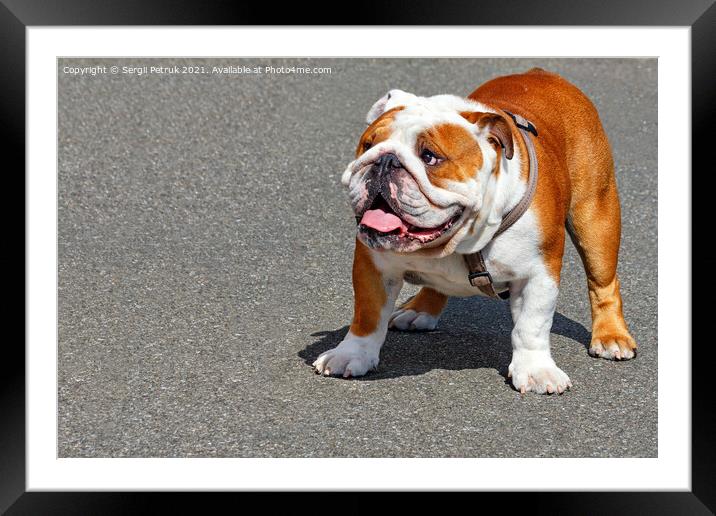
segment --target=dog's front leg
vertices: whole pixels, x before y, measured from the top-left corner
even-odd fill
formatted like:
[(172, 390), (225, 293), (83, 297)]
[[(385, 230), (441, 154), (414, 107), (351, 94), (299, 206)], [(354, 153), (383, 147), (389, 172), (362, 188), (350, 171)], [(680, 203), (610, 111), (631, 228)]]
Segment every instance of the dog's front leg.
[(353, 284), (355, 300), (354, 317), (349, 331), (342, 342), (336, 347), (321, 354), (313, 364), (317, 372), (324, 375), (360, 376), (377, 367), (379, 360), (379, 352), (386, 336), (389, 320), (394, 308), (396, 300), (402, 286), (402, 277), (392, 277), (383, 273), (375, 266), (369, 250), (357, 239), (353, 267)]
[(572, 385), (569, 378), (555, 363), (550, 354), (550, 334), (558, 293), (558, 287), (554, 280), (545, 272), (529, 279), (514, 283), (510, 290), (510, 302), (514, 325), (512, 335), (513, 357), (507, 373), (515, 388), (521, 392), (533, 391), (539, 393), (561, 393)]

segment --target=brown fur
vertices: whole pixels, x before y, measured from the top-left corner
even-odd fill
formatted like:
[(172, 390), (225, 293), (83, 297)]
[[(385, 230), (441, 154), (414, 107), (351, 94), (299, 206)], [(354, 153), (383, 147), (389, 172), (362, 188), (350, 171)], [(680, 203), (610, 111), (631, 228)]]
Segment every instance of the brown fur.
[(399, 106), (387, 111), (368, 126), (360, 138), (359, 143), (356, 149), (356, 157), (360, 156), (368, 148), (377, 144), (389, 138), (392, 132), (390, 127), (397, 112), (401, 111), (405, 107)]
[(428, 287), (422, 287), (418, 294), (404, 304), (401, 308), (408, 310), (412, 310), (429, 314), (436, 317), (440, 315), (446, 304), (449, 297)]
[(438, 187), (445, 187), (449, 181), (466, 181), (474, 176), (474, 171), (481, 168), (483, 164), (482, 152), (474, 137), (461, 126), (454, 124), (442, 124), (427, 130), (417, 138), (418, 154), (424, 147), (445, 159), (438, 166), (428, 167), (430, 181)]
[(358, 336), (365, 336), (374, 332), (379, 324), (381, 311), (386, 302), (387, 298), (380, 271), (376, 268), (369, 251), (366, 246), (356, 239), (353, 267), (354, 307), (354, 317), (349, 331)]

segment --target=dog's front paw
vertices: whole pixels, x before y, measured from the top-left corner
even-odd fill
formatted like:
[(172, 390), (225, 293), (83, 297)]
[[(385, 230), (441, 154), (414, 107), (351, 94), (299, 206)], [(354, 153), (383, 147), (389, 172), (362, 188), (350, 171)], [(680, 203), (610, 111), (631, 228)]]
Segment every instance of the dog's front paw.
[(516, 351), (508, 370), (508, 375), (511, 379), (514, 387), (522, 393), (530, 391), (542, 394), (562, 393), (573, 386), (570, 379), (554, 362), (548, 352), (524, 351)]
[(439, 318), (424, 312), (417, 312), (411, 309), (404, 309), (400, 308), (392, 313), (389, 323), (389, 327), (395, 329), (405, 331), (428, 331), (435, 330), (437, 326)]
[(342, 375), (344, 378), (351, 377), (363, 376), (369, 371), (377, 367), (379, 360), (378, 353), (371, 349), (364, 343), (349, 341), (344, 341), (336, 347), (323, 353), (314, 361), (313, 366), (318, 374), (327, 376), (334, 375), (338, 376)]

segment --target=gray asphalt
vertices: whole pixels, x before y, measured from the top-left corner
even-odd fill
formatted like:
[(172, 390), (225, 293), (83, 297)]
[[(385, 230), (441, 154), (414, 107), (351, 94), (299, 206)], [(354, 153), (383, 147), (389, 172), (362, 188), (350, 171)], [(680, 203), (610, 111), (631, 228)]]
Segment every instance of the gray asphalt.
[[(158, 64), (150, 60), (63, 60), (59, 61), (59, 302), (59, 456), (64, 457), (537, 457), (657, 457), (657, 61), (652, 59), (265, 60), (162, 60), (162, 64), (331, 66), (331, 75), (119, 75), (73, 76), (62, 72), (63, 66)], [(626, 318), (640, 347), (636, 360), (619, 363), (588, 357), (590, 314), (584, 275), (576, 251), (568, 244), (558, 309), (552, 333), (552, 350), (557, 363), (570, 375), (575, 389), (562, 396), (519, 395), (505, 379), (510, 353), (510, 319), (506, 303), (479, 298), (451, 299), (436, 333), (389, 333), (377, 371), (359, 380), (317, 377), (309, 364), (322, 352), (338, 344), (347, 330), (352, 310), (351, 264), (355, 224), (338, 178), (353, 154), (369, 106), (392, 87), (420, 94), (467, 93), (492, 76), (529, 69), (533, 65), (556, 71), (582, 88), (597, 106), (614, 150), (622, 205), (623, 227), (620, 270)], [(404, 289), (402, 299), (416, 292), (412, 287)]]

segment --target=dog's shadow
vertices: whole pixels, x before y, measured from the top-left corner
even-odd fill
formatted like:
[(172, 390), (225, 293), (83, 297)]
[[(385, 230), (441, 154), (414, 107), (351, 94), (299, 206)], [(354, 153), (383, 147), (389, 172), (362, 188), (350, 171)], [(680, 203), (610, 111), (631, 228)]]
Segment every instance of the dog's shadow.
[[(442, 316), (437, 330), (429, 332), (415, 332), (389, 331), (384, 345), (381, 350), (381, 361), (377, 370), (356, 380), (368, 381), (424, 374), (434, 369), (456, 370), (486, 368), (496, 369), (505, 379), (512, 352), (510, 337), (512, 323), (508, 303), (476, 297), (463, 299), (452, 299)], [(310, 366), (320, 354), (339, 345), (348, 330), (348, 325), (339, 329), (322, 331), (311, 334), (318, 339), (297, 354)], [(587, 348), (590, 341), (590, 332), (582, 325), (556, 311), (551, 332), (578, 342)]]

